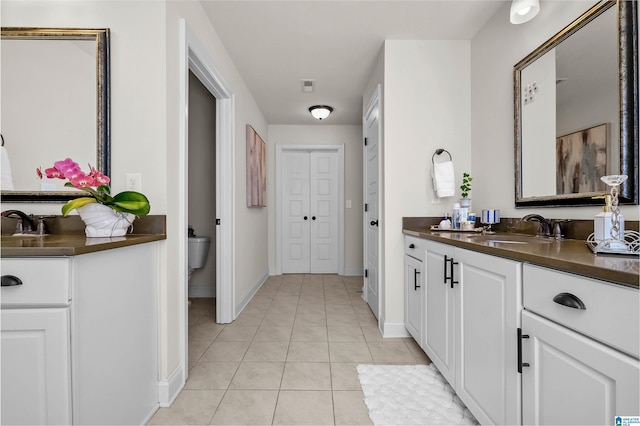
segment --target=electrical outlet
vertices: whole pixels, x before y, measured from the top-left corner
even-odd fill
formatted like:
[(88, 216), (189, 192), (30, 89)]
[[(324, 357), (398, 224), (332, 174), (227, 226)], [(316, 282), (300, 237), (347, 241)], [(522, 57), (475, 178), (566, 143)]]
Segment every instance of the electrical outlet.
[(141, 174), (139, 173), (127, 173), (126, 178), (126, 190), (140, 192), (141, 190)]

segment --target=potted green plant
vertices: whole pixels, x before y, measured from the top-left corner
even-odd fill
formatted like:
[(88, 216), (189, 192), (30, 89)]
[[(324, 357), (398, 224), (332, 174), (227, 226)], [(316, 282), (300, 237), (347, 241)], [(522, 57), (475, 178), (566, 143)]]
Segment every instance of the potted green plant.
[(460, 203), (462, 207), (470, 207), (471, 200), (468, 196), (471, 189), (471, 183), (473, 179), (469, 173), (464, 172), (463, 175), (462, 184), (460, 187), (461, 191), (461, 203)]

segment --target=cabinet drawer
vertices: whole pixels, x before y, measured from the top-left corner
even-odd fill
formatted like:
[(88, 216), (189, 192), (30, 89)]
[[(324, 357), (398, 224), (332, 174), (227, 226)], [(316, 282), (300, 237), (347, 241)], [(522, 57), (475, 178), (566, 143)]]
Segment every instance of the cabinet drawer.
[(12, 275), (17, 277), (22, 281), (21, 285), (1, 287), (1, 307), (36, 306), (63, 306), (69, 304), (70, 296), (70, 259), (64, 258), (5, 258), (1, 260), (2, 275)]
[(421, 238), (405, 235), (405, 254), (409, 255), (422, 261), (424, 259), (426, 248), (426, 240)]
[[(523, 304), (526, 309), (579, 332), (638, 357), (640, 350), (640, 304), (638, 290), (566, 273), (524, 264), (523, 275)], [(568, 307), (554, 301), (555, 297), (563, 293), (567, 293), (576, 297), (584, 304), (585, 309)], [(571, 296), (565, 296), (564, 300), (571, 299)]]

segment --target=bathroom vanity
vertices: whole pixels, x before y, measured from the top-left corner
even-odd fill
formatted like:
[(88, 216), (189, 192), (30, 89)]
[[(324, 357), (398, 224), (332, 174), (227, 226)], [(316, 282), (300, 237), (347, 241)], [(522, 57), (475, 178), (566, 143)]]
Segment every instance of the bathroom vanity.
[(640, 262), (637, 257), (594, 256), (582, 241), (572, 240), (561, 241), (509, 234), (486, 236), (475, 234), (432, 232), (426, 228), (405, 226), (405, 326), (481, 424), (608, 424), (618, 415), (635, 415), (640, 412), (640, 305), (638, 282)]
[(2, 424), (145, 424), (158, 407), (158, 337), (158, 268), (159, 242), (165, 235), (136, 235), (114, 238), (87, 238), (83, 235), (52, 235), (44, 237), (15, 237), (2, 235), (1, 337), (2, 363)]

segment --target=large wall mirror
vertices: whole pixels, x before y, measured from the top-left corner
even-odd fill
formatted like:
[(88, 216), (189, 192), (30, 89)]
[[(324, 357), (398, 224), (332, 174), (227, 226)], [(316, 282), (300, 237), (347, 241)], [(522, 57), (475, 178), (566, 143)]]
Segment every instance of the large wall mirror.
[(628, 174), (628, 180), (621, 188), (620, 202), (626, 204), (638, 204), (638, 68), (637, 3), (633, 1), (601, 1), (514, 66), (515, 182), (515, 207), (596, 205), (603, 202), (592, 198), (608, 191), (608, 187), (599, 180), (601, 176), (611, 174)]
[(63, 186), (65, 181), (56, 179), (39, 179), (35, 169), (51, 167), (55, 161), (69, 157), (80, 164), (84, 171), (90, 165), (110, 175), (109, 29), (71, 29), (3, 27), (1, 31), (1, 104), (2, 162), (3, 166), (1, 180), (1, 201), (28, 202), (65, 201), (86, 193)]

